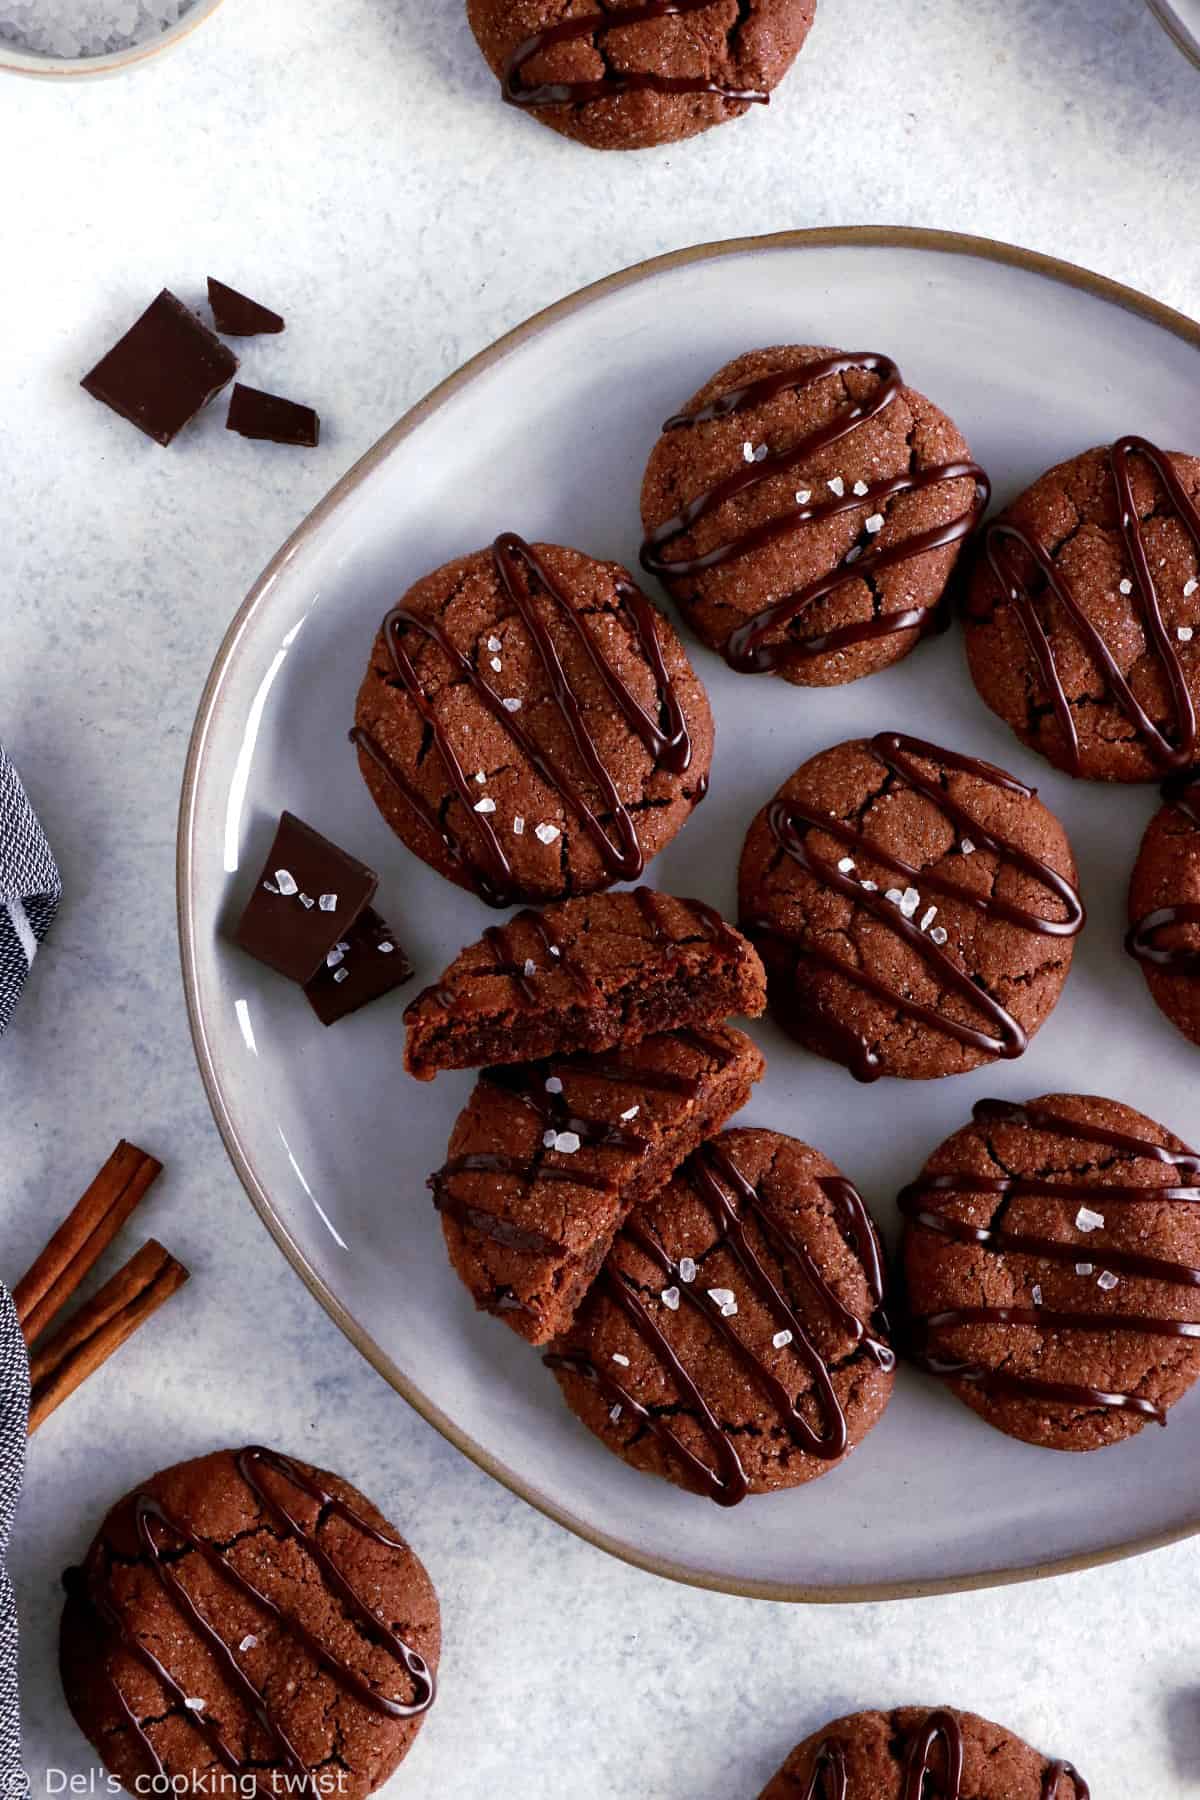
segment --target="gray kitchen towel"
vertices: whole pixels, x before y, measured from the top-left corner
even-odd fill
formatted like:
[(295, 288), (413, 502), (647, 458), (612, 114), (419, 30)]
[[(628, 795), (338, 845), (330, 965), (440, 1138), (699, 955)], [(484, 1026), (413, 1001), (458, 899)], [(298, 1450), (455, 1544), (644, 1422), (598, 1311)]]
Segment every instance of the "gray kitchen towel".
[(15, 1603), (6, 1568), (6, 1551), (24, 1471), (29, 1395), (29, 1369), (25, 1347), (10, 1294), (0, 1283), (0, 1800), (18, 1800), (28, 1792), (28, 1783), (22, 1769), (17, 1679), (17, 1623)]
[(61, 895), (61, 883), (50, 848), (11, 760), (0, 744), (0, 1036), (5, 1031), (25, 983), (38, 948), (53, 921)]

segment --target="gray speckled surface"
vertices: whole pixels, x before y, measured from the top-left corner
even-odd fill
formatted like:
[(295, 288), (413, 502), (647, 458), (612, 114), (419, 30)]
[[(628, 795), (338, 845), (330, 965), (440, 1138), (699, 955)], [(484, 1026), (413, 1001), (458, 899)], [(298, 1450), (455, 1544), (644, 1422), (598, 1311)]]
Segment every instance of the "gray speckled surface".
[[(158, 1151), (170, 1166), (139, 1220), (191, 1265), (192, 1285), (36, 1439), (14, 1556), (23, 1617), (28, 1762), (39, 1794), (93, 1764), (61, 1701), (54, 1669), (58, 1571), (80, 1551), (105, 1505), (149, 1469), (220, 1442), (262, 1436), (346, 1471), (409, 1528), (442, 1593), (447, 1637), (442, 1699), (392, 1791), (420, 1800), (523, 1793), (531, 1800), (752, 1796), (792, 1742), (840, 1709), (929, 1698), (981, 1709), (1081, 1763), (1099, 1800), (1200, 1793), (1200, 1555), (1194, 1546), (1029, 1588), (854, 1610), (789, 1609), (671, 1588), (577, 1543), (477, 1473), (394, 1397), (308, 1297), (250, 1213), (212, 1127), (188, 1046), (174, 945), (173, 852), (178, 781), (198, 690), (229, 616), (264, 560), (337, 475), (410, 403), (458, 362), (538, 306), (609, 270), (687, 242), (796, 225), (865, 222), (930, 224), (1012, 239), (1092, 265), (1192, 312), (1200, 303), (1192, 153), (1200, 81), (1137, 0), (895, 0), (824, 0), (809, 48), (771, 112), (672, 151), (611, 160), (588, 155), (500, 109), (454, 0), (429, 7), (365, 0), (316, 9), (287, 0), (230, 0), (190, 45), (138, 77), (62, 89), (0, 77), (4, 274), (0, 287), (0, 575), (3, 591), (0, 728), (57, 848), (68, 899), (0, 1060), (0, 1269), (17, 1274), (122, 1132)], [(319, 452), (287, 452), (225, 436), (219, 406), (166, 454), (85, 398), (74, 382), (163, 282), (196, 299), (209, 269), (285, 310), (289, 333), (245, 346), (245, 377), (318, 404), (327, 429)]]

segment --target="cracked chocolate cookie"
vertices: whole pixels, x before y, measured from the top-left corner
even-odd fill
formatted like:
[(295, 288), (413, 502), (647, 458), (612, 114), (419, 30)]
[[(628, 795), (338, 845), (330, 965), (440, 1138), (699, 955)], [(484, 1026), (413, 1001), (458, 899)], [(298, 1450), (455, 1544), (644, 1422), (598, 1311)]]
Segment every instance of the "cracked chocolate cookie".
[(887, 1712), (863, 1712), (838, 1719), (800, 1744), (759, 1796), (763, 1800), (911, 1800), (923, 1795), (945, 1800), (1090, 1800), (1088, 1784), (1071, 1764), (1044, 1756), (1002, 1727), (973, 1714), (945, 1708), (906, 1707)]
[(738, 872), (740, 923), (767, 965), (769, 1005), (780, 1025), (803, 1046), (844, 1065), (862, 1082), (886, 1075), (929, 1080), (1020, 1055), (1060, 997), (1084, 917), (1073, 856), (1063, 828), (1030, 788), (989, 764), (898, 733), (887, 732), (821, 752), (798, 770), (752, 822)]
[(892, 1393), (894, 1360), (883, 1315), (883, 1266), (876, 1230), (857, 1191), (823, 1155), (792, 1138), (762, 1129), (735, 1129), (699, 1147), (670, 1182), (628, 1218), (572, 1328), (547, 1357), (572, 1411), (615, 1453), (634, 1466), (728, 1507), (748, 1495), (796, 1486), (830, 1472), (878, 1422)]
[(1191, 1041), (1200, 1046), (1200, 771), (1164, 783), (1164, 806), (1152, 819), (1144, 836), (1130, 885), (1127, 948), (1141, 966), (1152, 997), (1166, 1017)]
[(707, 790), (714, 730), (706, 696), (670, 624), (637, 589), (623, 569), (560, 546), (530, 546), (510, 532), (486, 550), (447, 565), (417, 583), (383, 621), (358, 698), (354, 738), (363, 777), (385, 819), (411, 850), (444, 876), (498, 907), (588, 893), (640, 876), (647, 862), (673, 838)]
[(739, 116), (755, 104), (765, 104), (803, 46), (814, 17), (816, 0), (633, 0), (618, 7), (599, 0), (467, 0), (468, 19), (483, 55), (500, 81), (504, 100), (564, 135), (598, 150), (625, 150), (652, 147), (688, 137)]
[(1154, 1121), (1119, 1103), (1094, 1097), (1051, 1095), (1023, 1104), (987, 1100), (976, 1103), (971, 1123), (946, 1140), (899, 1199), (906, 1226), (903, 1252), (912, 1357), (983, 1418), (1011, 1436), (1055, 1450), (1088, 1451), (1114, 1443), (1165, 1417), (1200, 1374), (1200, 1157)]
[(773, 672), (800, 686), (838, 685), (870, 674), (908, 656), (923, 636), (947, 621), (942, 600), (962, 546), (986, 508), (989, 485), (954, 423), (925, 397), (905, 385), (897, 365), (884, 355), (782, 346), (749, 353), (724, 366), (665, 426), (649, 460), (642, 487), (643, 568), (659, 577), (701, 639), (741, 672)]
[(418, 1079), (431, 1079), (439, 1069), (468, 1068), (632, 1045), (648, 1035), (687, 1026), (717, 1026), (733, 1014), (758, 1015), (765, 1007), (765, 976), (760, 959), (748, 942), (705, 903), (641, 888), (568, 901), (541, 911), (524, 910), (506, 925), (488, 928), (480, 941), (464, 950), (436, 984), (417, 996), (407, 1010), (406, 1067)]
[(433, 1700), (440, 1636), (438, 1601), (424, 1567), (379, 1511), (343, 1479), (260, 1446), (209, 1454), (168, 1468), (110, 1511), (80, 1568), (68, 1571), (60, 1650), (63, 1683), (70, 1710), (109, 1771), (133, 1794), (166, 1791), (152, 1784), (165, 1778), (177, 1793), (211, 1794), (233, 1775), (266, 1794), (333, 1793), (357, 1799), (374, 1791), (403, 1760)]
[(1093, 449), (1049, 470), (985, 529), (964, 619), (970, 673), (982, 698), (1025, 744), (1076, 777), (1125, 782), (1148, 781), (1188, 768), (1200, 758), (1197, 717), (1200, 700), (1200, 458), (1164, 452), (1140, 437), (1124, 437), (1111, 446)]
[(704, 1032), (690, 1029), (644, 1038), (639, 1044), (597, 1057), (562, 1058), (485, 1070), (451, 1133), (447, 1163), (430, 1180), (452, 1264), (482, 1310), (493, 1312), (532, 1343), (541, 1344), (567, 1328), (629, 1210), (661, 1186), (690, 1152), (745, 1104), (765, 1065), (760, 1053), (747, 1036), (728, 1026)]

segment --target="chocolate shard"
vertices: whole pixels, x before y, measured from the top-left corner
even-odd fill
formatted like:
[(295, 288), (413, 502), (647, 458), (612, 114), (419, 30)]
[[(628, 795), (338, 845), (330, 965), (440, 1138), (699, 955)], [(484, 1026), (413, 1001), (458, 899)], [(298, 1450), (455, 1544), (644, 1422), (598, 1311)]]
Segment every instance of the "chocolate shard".
[(328, 1027), (362, 1007), (405, 984), (414, 974), (413, 968), (390, 928), (374, 909), (368, 906), (349, 930), (338, 941), (313, 980), (305, 984), (304, 992), (318, 1018)]
[(227, 336), (250, 336), (281, 333), (285, 328), (285, 321), (281, 315), (209, 275), (207, 279), (208, 299), (218, 331)]
[(248, 438), (304, 447), (317, 447), (320, 435), (320, 420), (316, 412), (306, 405), (235, 383), (227, 419), (227, 428)]
[(82, 380), (81, 387), (163, 446), (167, 446), (182, 428), (231, 380), (238, 368), (237, 356), (170, 291), (164, 289), (123, 337)]
[(326, 958), (347, 935), (375, 894), (379, 876), (288, 811), (284, 811), (267, 859), (234, 934), (234, 941), (256, 959), (302, 986), (312, 980), (326, 964)]

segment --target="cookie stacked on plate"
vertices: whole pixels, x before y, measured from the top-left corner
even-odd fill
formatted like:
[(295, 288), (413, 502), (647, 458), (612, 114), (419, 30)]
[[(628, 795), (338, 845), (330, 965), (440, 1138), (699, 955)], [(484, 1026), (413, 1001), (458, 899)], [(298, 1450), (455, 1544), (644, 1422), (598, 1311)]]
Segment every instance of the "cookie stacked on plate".
[(882, 1316), (882, 1258), (873, 1224), (853, 1186), (820, 1154), (778, 1132), (721, 1129), (746, 1101), (766, 1066), (759, 1050), (728, 1018), (763, 1011), (767, 987), (762, 962), (749, 942), (704, 903), (642, 889), (570, 900), (491, 928), (408, 1008), (407, 1067), (424, 1080), (443, 1068), (483, 1067), (478, 1081), (452, 1132), (445, 1165), (430, 1179), (452, 1263), (477, 1303), (547, 1353), (569, 1405), (619, 1456), (722, 1503), (811, 1479), (839, 1461), (877, 1421), (890, 1395), (894, 1362)]

